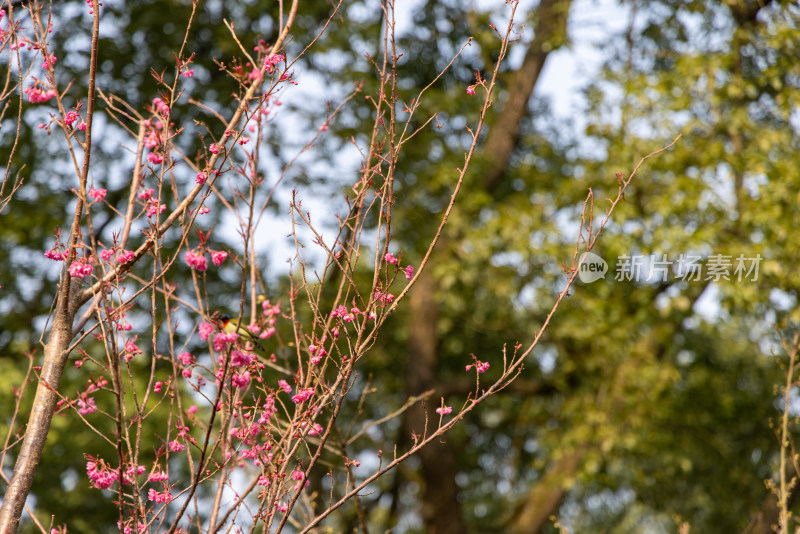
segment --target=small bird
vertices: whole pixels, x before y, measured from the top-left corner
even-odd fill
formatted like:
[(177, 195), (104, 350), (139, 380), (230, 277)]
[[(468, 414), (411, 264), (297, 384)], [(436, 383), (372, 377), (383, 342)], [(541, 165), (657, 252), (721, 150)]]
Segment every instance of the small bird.
[(245, 327), (241, 326), (239, 322), (230, 315), (225, 313), (218, 316), (222, 330), (227, 333), (236, 333), (245, 340), (253, 343), (260, 351), (265, 351), (264, 347), (259, 343), (257, 337)]

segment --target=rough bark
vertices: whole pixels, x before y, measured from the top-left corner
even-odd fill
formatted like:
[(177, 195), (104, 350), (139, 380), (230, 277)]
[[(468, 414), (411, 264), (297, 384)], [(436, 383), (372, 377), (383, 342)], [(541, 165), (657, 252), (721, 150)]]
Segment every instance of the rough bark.
[(34, 477), (47, 437), (58, 397), (57, 393), (68, 354), (67, 349), (73, 336), (72, 327), (74, 317), (80, 303), (80, 289), (78, 281), (67, 277), (62, 285), (51, 331), (44, 352), (44, 357), (40, 377), (22, 446), (16, 459), (14, 474), (4, 496), (0, 516), (0, 534), (16, 534), (25, 502), (32, 486)]

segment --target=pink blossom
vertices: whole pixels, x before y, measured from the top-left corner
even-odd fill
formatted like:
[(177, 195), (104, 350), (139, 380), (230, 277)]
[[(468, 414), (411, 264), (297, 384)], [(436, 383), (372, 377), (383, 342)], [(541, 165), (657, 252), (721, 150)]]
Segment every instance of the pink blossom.
[(194, 357), (188, 352), (184, 352), (177, 356), (179, 360), (183, 365), (187, 366), (192, 365), (194, 361)]
[(67, 256), (66, 252), (59, 251), (52, 249), (45, 252), (44, 254), (46, 258), (56, 261), (63, 261)]
[(79, 119), (79, 115), (74, 111), (72, 110), (67, 113), (65, 117), (64, 122), (66, 125), (71, 127), (73, 123)]
[(196, 179), (197, 180), (195, 180), (197, 184), (202, 185), (204, 184), (207, 178), (206, 174), (202, 172), (198, 173), (197, 172)]
[(154, 192), (155, 192), (153, 188), (146, 188), (140, 192), (137, 196), (140, 200), (147, 200), (154, 197)]
[(168, 444), (170, 452), (180, 452), (184, 450), (185, 449), (185, 445), (177, 440), (173, 440)]
[(159, 393), (159, 395), (162, 391), (163, 383), (164, 382), (158, 381), (156, 382), (155, 383), (153, 389), (155, 393)]
[(300, 404), (304, 402), (313, 396), (314, 392), (313, 388), (306, 388), (298, 391), (299, 392), (290, 399), (296, 404)]
[(182, 71), (182, 76), (189, 78), (193, 77), (194, 75), (194, 69), (188, 69), (183, 72)]
[(475, 363), (466, 366), (464, 370), (469, 371), (473, 366), (475, 369), (478, 373), (485, 373), (490, 367), (490, 363), (486, 362), (479, 361), (473, 354), (472, 357)]
[(96, 189), (92, 186), (89, 191), (89, 196), (93, 197), (96, 202), (101, 202), (105, 197), (107, 193), (107, 190), (103, 188), (99, 189)]
[(109, 489), (118, 479), (118, 475), (116, 471), (109, 469), (105, 462), (89, 457), (89, 461), (87, 463), (87, 475), (95, 487), (99, 489)]
[(222, 332), (215, 335), (213, 342), (214, 350), (220, 352), (226, 349), (228, 345), (232, 345), (236, 342), (239, 337), (237, 333), (226, 333)]
[(167, 116), (170, 110), (167, 104), (160, 98), (155, 98), (152, 102), (154, 107), (159, 115)]
[(475, 87), (473, 84), (466, 89), (466, 91), (469, 96), (473, 96), (475, 93)]
[(167, 491), (159, 493), (155, 489), (151, 488), (148, 491), (148, 499), (157, 503), (169, 503), (172, 499), (171, 494)]
[(82, 398), (78, 398), (76, 402), (78, 406), (78, 412), (82, 415), (86, 415), (96, 411), (96, 406), (94, 398), (88, 396), (85, 400)]
[(294, 470), (291, 474), (291, 479), (295, 481), (299, 481), (303, 480), (304, 476), (303, 472), (299, 470)]
[(240, 388), (244, 388), (249, 384), (250, 380), (250, 375), (249, 371), (244, 371), (242, 374), (234, 373), (231, 378), (231, 384), (235, 387)]
[(270, 484), (270, 480), (267, 478), (263, 476), (260, 476), (257, 482), (258, 485), (262, 486), (266, 486)]
[(185, 261), (189, 266), (194, 268), (199, 271), (207, 271), (207, 260), (203, 254), (196, 253), (190, 250), (185, 252), (184, 257)]
[(224, 251), (211, 252), (211, 257), (212, 261), (215, 266), (219, 266), (223, 264), (227, 259), (228, 253)]
[(284, 391), (285, 393), (289, 393), (292, 391), (291, 387), (286, 381), (282, 379), (278, 381), (278, 387)]
[(392, 254), (393, 253), (388, 253), (384, 256), (384, 260), (389, 263), (394, 265), (398, 265), (397, 264), (399, 260), (399, 257), (395, 258)]
[(93, 268), (91, 265), (83, 261), (76, 261), (71, 264), (69, 270), (69, 274), (73, 277), (82, 279), (92, 274)]
[(275, 327), (272, 327), (265, 329), (259, 336), (260, 339), (266, 339), (272, 336), (276, 331)]
[(280, 314), (280, 305), (272, 305), (268, 299), (262, 303), (262, 308), (264, 316), (270, 317), (275, 316)]
[(235, 350), (231, 353), (230, 364), (235, 367), (246, 367), (252, 364), (254, 360), (254, 355), (250, 353), (244, 352), (237, 350)]
[(154, 471), (149, 474), (148, 478), (148, 482), (164, 482), (168, 480), (168, 475), (159, 469), (158, 471)]
[(274, 54), (269, 56), (264, 59), (264, 67), (267, 73), (272, 73), (276, 65), (283, 62), (283, 56), (278, 54)]
[(126, 263), (134, 259), (135, 254), (133, 251), (127, 250), (122, 250), (115, 261), (119, 264)]
[(154, 164), (159, 164), (163, 162), (163, 157), (160, 155), (154, 152), (150, 152), (147, 157), (148, 161), (149, 161)]
[(47, 91), (43, 91), (36, 86), (32, 86), (23, 92), (28, 96), (28, 100), (32, 103), (41, 103), (46, 102), (56, 96), (56, 93), (54, 89), (48, 89)]
[(142, 354), (142, 350), (138, 348), (135, 344), (135, 337), (134, 340), (129, 340), (125, 345), (125, 361), (130, 361), (135, 355)]
[(212, 143), (209, 148), (209, 150), (212, 154), (216, 154), (219, 153), (219, 149), (215, 143)]
[(199, 335), (202, 340), (208, 340), (211, 334), (214, 330), (214, 326), (208, 323), (201, 323), (199, 326)]
[(442, 415), (446, 415), (452, 413), (452, 407), (448, 406), (442, 406), (444, 407), (440, 407), (435, 410), (438, 414)]
[(160, 207), (157, 202), (150, 201), (148, 207), (146, 214), (148, 218), (152, 217), (157, 214), (163, 213), (166, 209), (166, 205), (161, 203)]
[(55, 63), (57, 59), (55, 55), (50, 55), (52, 56), (45, 56), (44, 59), (42, 66), (43, 69), (48, 69), (52, 67)]
[(413, 276), (414, 270), (413, 266), (412, 265), (408, 265), (405, 269), (405, 276), (407, 280), (411, 280)]
[(106, 249), (100, 252), (100, 256), (103, 261), (107, 262), (110, 260), (114, 253), (114, 249), (113, 248), (111, 249)]

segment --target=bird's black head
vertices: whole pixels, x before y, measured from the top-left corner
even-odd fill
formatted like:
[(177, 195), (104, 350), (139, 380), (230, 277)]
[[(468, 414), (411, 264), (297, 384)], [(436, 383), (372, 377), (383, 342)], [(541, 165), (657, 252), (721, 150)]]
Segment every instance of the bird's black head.
[(220, 320), (224, 323), (226, 323), (232, 319), (232, 316), (226, 313), (223, 313), (218, 316)]

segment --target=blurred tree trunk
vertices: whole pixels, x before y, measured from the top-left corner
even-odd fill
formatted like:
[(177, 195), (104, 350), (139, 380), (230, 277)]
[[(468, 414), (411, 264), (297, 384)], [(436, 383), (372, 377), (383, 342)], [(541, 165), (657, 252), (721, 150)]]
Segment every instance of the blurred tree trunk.
[[(528, 104), (548, 55), (566, 42), (567, 17), (572, 0), (542, 0), (531, 18), (534, 22), (534, 35), (521, 66), (512, 79), (503, 109), (494, 124), (503, 126), (490, 129), (483, 152), (487, 166), (484, 170), (483, 188), (491, 193), (504, 179), (511, 155), (517, 142), (520, 124), (528, 112)], [(432, 274), (434, 262), (430, 262), (420, 277), (412, 293), (409, 306), (411, 319), (406, 372), (406, 386), (408, 395), (417, 395), (436, 386), (437, 362), (437, 283)], [(424, 487), (421, 502), (421, 514), (428, 532), (433, 534), (464, 533), (466, 529), (458, 500), (458, 489), (455, 480), (458, 469), (451, 447), (445, 442), (435, 442), (423, 449), (419, 456)], [(427, 415), (428, 424), (439, 419), (435, 412), (437, 395), (423, 407), (418, 406), (408, 412), (404, 420), (403, 439), (408, 439), (410, 434), (423, 432)], [(565, 490), (552, 487), (549, 491), (555, 492), (549, 501), (560, 503)], [(440, 249), (447, 245), (440, 241)], [(542, 494), (543, 502), (549, 500)]]
[(556, 514), (572, 481), (577, 474), (583, 454), (580, 450), (566, 454), (551, 464), (540, 480), (532, 486), (512, 519), (510, 530), (511, 534), (538, 534), (549, 521), (550, 517)]
[[(435, 441), (421, 450), (418, 456), (424, 481), (421, 500), (421, 513), (428, 533), (435, 534), (460, 534), (467, 531), (458, 501), (458, 489), (454, 479), (458, 470), (453, 454), (447, 441)], [(437, 354), (437, 325), (438, 307), (436, 301), (436, 284), (429, 267), (421, 275), (410, 297), (409, 310), (413, 320), (410, 327), (409, 351), (406, 370), (406, 385), (409, 395), (418, 395), (434, 386)], [(421, 436), (427, 426), (428, 433), (435, 428), (438, 416), (434, 411), (438, 404), (434, 397), (423, 404), (415, 406), (407, 412), (405, 423), (406, 433), (405, 440), (411, 431)]]

